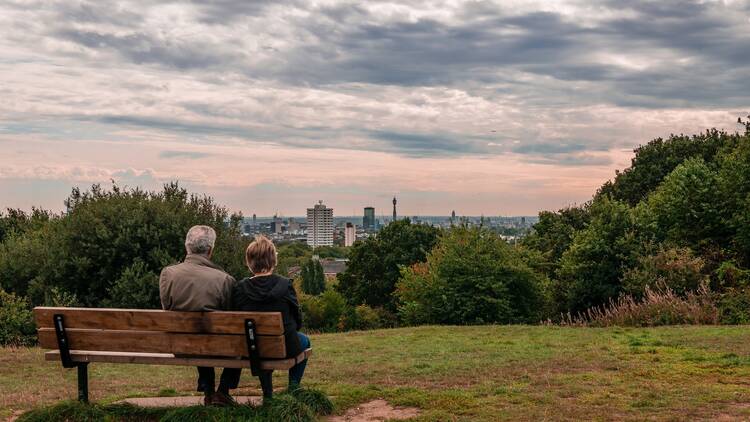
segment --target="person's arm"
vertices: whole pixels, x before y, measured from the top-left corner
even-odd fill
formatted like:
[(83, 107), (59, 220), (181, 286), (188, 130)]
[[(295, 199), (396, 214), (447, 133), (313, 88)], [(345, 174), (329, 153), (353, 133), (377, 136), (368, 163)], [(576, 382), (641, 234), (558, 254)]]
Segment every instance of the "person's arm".
[(166, 268), (161, 271), (159, 282), (160, 298), (162, 309), (166, 310), (170, 310), (172, 306), (170, 291), (171, 283), (170, 283), (166, 274), (167, 270)]
[(237, 282), (232, 276), (228, 275), (226, 281), (224, 284), (224, 288), (221, 306), (221, 310), (229, 311), (233, 309), (234, 305), (232, 299), (234, 289)]
[(301, 310), (299, 302), (297, 298), (296, 292), (292, 282), (290, 280), (289, 284), (288, 299), (290, 303), (291, 307), (292, 315), (296, 323), (298, 332), (302, 327), (302, 317)]

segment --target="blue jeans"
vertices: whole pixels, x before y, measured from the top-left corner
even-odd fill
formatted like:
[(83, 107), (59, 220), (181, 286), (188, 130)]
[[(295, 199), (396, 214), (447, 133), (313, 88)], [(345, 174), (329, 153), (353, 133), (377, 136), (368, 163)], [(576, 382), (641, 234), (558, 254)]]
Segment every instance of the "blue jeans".
[[(301, 383), (307, 363), (307, 359), (306, 359), (289, 369), (289, 385), (291, 386), (294, 384), (299, 385)], [(310, 348), (310, 339), (304, 334), (298, 332), (299, 339), (303, 350)]]

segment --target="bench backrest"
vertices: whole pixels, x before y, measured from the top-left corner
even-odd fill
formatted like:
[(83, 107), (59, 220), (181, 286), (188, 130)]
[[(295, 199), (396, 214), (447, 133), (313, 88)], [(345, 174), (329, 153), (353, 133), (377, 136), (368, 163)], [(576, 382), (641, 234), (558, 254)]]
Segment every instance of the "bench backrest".
[(58, 344), (54, 324), (54, 315), (62, 314), (70, 350), (151, 353), (170, 353), (182, 355), (233, 357), (248, 356), (244, 325), (246, 319), (254, 319), (256, 326), (257, 344), (261, 358), (277, 359), (286, 358), (283, 322), (280, 312), (184, 312), (152, 310), (48, 307), (35, 307), (34, 314), (41, 348), (58, 349)]

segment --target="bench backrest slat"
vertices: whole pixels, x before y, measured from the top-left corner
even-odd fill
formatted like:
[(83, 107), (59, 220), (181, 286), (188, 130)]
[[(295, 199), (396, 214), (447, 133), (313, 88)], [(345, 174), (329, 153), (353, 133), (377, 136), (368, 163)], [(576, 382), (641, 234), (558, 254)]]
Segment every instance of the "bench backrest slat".
[(54, 314), (63, 314), (66, 328), (75, 328), (121, 330), (158, 331), (181, 333), (228, 334), (244, 334), (244, 319), (254, 319), (256, 324), (256, 333), (260, 335), (282, 335), (284, 330), (281, 312), (183, 312), (156, 310), (89, 308), (35, 307), (34, 311), (35, 320), (37, 328), (54, 328), (53, 319)]
[[(152, 353), (171, 353), (181, 355), (236, 357), (248, 356), (246, 339), (244, 335), (171, 333), (154, 331), (89, 330), (85, 329), (66, 329), (70, 350)], [(260, 357), (275, 359), (286, 358), (284, 336), (259, 336), (258, 343)], [(39, 345), (44, 348), (57, 349), (58, 345), (55, 330), (48, 328), (42, 328), (38, 330)]]
[(170, 353), (184, 355), (239, 357), (248, 355), (246, 338), (244, 332), (244, 320), (254, 318), (260, 356), (264, 358), (277, 359), (286, 357), (283, 323), (279, 312), (182, 312), (154, 310), (38, 307), (34, 311), (40, 345), (44, 348), (57, 349), (58, 345), (53, 320), (54, 315), (62, 313), (70, 350), (154, 353)]

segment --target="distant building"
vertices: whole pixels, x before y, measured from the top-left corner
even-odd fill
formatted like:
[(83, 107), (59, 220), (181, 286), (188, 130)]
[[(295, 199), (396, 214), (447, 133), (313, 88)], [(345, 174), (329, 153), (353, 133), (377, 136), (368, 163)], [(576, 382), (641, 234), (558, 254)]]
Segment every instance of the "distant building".
[(372, 207), (364, 207), (363, 228), (366, 230), (370, 230), (375, 228), (375, 209)]
[(393, 204), (393, 221), (395, 222), (397, 219), (397, 212), (396, 208), (397, 202), (396, 198), (394, 197), (392, 202)]
[(293, 218), (289, 218), (287, 229), (288, 232), (292, 233), (296, 233), (300, 231), (301, 227), (300, 223)]
[(283, 221), (280, 217), (274, 216), (274, 217), (271, 223), (271, 232), (275, 234), (281, 234), (282, 232)]
[(253, 214), (252, 219), (252, 225), (255, 227), (257, 225), (256, 220), (256, 214)]
[(353, 245), (356, 240), (356, 230), (354, 224), (353, 224), (349, 222), (347, 224), (346, 222), (345, 235), (345, 239), (344, 246), (349, 247)]
[(314, 248), (320, 246), (333, 246), (334, 227), (333, 222), (333, 209), (325, 206), (322, 200), (312, 208), (307, 208), (307, 244)]

